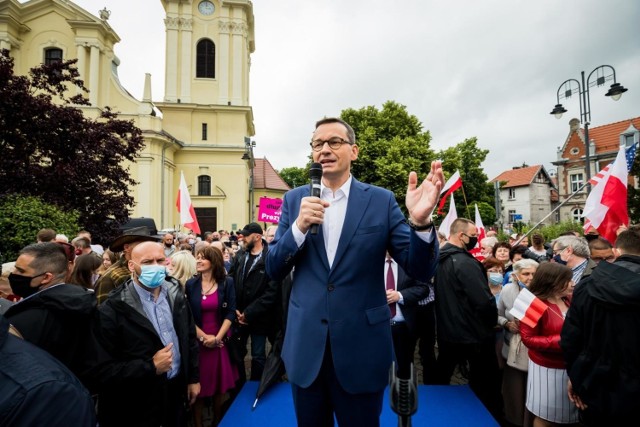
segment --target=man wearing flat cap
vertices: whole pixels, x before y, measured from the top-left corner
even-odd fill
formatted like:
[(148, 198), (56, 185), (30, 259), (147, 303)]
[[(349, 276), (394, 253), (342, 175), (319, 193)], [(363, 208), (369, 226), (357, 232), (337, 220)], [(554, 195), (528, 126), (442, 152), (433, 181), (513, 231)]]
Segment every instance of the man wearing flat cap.
[(136, 245), (142, 242), (149, 241), (159, 242), (161, 240), (156, 237), (151, 236), (146, 226), (132, 228), (127, 230), (113, 241), (109, 247), (112, 252), (117, 253), (122, 252), (122, 254), (117, 262), (110, 267), (98, 280), (95, 285), (95, 291), (98, 304), (100, 304), (106, 300), (109, 293), (118, 287), (131, 277), (131, 273), (127, 264), (131, 258), (131, 252)]
[[(237, 233), (244, 237), (244, 250), (236, 255), (236, 259), (231, 268), (229, 274), (234, 280), (236, 294), (237, 318), (241, 338), (240, 347), (245, 355), (249, 335), (251, 339), (251, 380), (260, 380), (266, 360), (266, 343), (267, 337), (274, 338), (278, 324), (278, 302), (277, 283), (270, 280), (265, 270), (265, 261), (268, 248), (266, 243), (263, 239), (263, 231), (260, 225), (256, 223), (250, 223)], [(240, 372), (241, 380), (245, 379), (244, 372)]]

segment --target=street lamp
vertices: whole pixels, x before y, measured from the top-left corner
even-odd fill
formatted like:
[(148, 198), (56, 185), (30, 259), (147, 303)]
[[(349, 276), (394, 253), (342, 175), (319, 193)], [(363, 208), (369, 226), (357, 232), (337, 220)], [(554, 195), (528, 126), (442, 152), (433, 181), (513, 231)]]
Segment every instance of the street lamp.
[(241, 159), (247, 161), (248, 163), (250, 175), (249, 176), (249, 207), (248, 212), (249, 218), (248, 222), (252, 222), (254, 217), (254, 172), (255, 162), (253, 150), (256, 145), (256, 142), (251, 140), (252, 139), (248, 137), (244, 137), (245, 151)]
[[(589, 182), (591, 177), (590, 164), (590, 154), (589, 125), (591, 120), (589, 88), (595, 86), (602, 86), (607, 81), (613, 80), (613, 84), (610, 87), (605, 96), (610, 96), (612, 100), (617, 101), (627, 89), (620, 84), (616, 82), (615, 69), (609, 65), (601, 65), (593, 70), (588, 76), (585, 83), (585, 72), (581, 71), (581, 82), (575, 79), (569, 79), (563, 82), (559, 87), (557, 91), (557, 103), (550, 114), (554, 115), (559, 120), (566, 111), (560, 102), (560, 98), (569, 99), (572, 95), (577, 93), (579, 97), (580, 113), (581, 123), (584, 124), (586, 153), (585, 158), (586, 165), (585, 169), (587, 186), (587, 194), (591, 190)], [(596, 72), (596, 80), (591, 83), (591, 78)], [(577, 88), (573, 87), (572, 83), (576, 84)], [(610, 71), (610, 75), (606, 73)]]

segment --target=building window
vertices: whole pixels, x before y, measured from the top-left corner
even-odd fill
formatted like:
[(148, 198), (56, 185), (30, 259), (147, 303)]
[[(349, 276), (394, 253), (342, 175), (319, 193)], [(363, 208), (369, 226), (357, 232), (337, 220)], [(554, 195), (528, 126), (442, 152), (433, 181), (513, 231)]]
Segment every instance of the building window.
[(626, 134), (625, 136), (624, 134), (625, 143), (625, 147), (627, 148), (633, 145), (635, 141), (634, 135), (632, 134)]
[(47, 48), (44, 52), (44, 64), (48, 66), (52, 65), (53, 64), (62, 62), (63, 58), (63, 52), (61, 49), (57, 48)]
[(211, 180), (210, 176), (205, 175), (201, 175), (199, 176), (198, 177), (198, 195), (201, 196), (210, 196), (211, 194)]
[(197, 43), (197, 54), (196, 77), (201, 78), (215, 78), (215, 46), (212, 40), (204, 39)]
[(516, 192), (515, 188), (509, 188), (508, 191), (509, 191), (508, 198), (510, 200), (515, 200), (516, 198)]
[(207, 123), (202, 123), (202, 140), (205, 141), (207, 140), (207, 132), (208, 128)]
[(509, 223), (515, 223), (516, 221), (515, 217), (516, 213), (516, 210), (509, 210), (508, 213), (509, 219)]
[(582, 173), (575, 173), (577, 174), (572, 174), (570, 175), (570, 179), (571, 193), (577, 192), (583, 185), (584, 183), (584, 177)]
[(583, 209), (579, 208), (577, 208), (572, 211), (572, 217), (573, 221), (578, 222), (582, 222), (584, 221), (583, 214)]

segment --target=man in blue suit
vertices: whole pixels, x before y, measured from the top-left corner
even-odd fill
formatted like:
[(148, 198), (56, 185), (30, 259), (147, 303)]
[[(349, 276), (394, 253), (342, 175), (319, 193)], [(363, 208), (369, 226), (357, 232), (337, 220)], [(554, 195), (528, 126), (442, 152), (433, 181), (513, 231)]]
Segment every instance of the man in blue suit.
[[(378, 426), (384, 389), (388, 381), (393, 354), (389, 309), (386, 298), (383, 260), (387, 250), (409, 275), (426, 283), (434, 273), (438, 256), (438, 249), (431, 221), (431, 214), (437, 202), (444, 179), (440, 162), (433, 162), (427, 178), (419, 184), (415, 171), (409, 174), (406, 202), (409, 218), (405, 219), (392, 192), (357, 181), (350, 173), (351, 162), (358, 158), (354, 129), (341, 119), (326, 118), (317, 122), (311, 143), (314, 161), (323, 165), (321, 197), (310, 197), (309, 186), (296, 188), (285, 195), (278, 230), (267, 257), (267, 273), (273, 280), (281, 280), (295, 267), (282, 357), (291, 383), (298, 425), (308, 427), (333, 426), (334, 414), (340, 426)], [(308, 232), (313, 224), (318, 224), (318, 234)]]

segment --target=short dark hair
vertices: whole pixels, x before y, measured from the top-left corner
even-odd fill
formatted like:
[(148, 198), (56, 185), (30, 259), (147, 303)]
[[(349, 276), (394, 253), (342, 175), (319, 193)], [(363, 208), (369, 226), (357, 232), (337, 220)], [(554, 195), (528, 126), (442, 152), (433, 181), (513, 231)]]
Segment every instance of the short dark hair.
[(356, 142), (355, 132), (349, 124), (340, 118), (334, 117), (326, 117), (317, 121), (315, 125), (315, 129), (322, 125), (327, 124), (334, 123), (338, 123), (342, 125), (346, 128), (347, 132), (347, 138), (350, 144), (355, 144)]
[(519, 254), (523, 256), (527, 252), (528, 248), (527, 246), (521, 244), (512, 247), (509, 252), (509, 258), (512, 262), (513, 260), (515, 255)]
[(545, 240), (543, 235), (539, 233), (534, 233), (532, 236), (532, 243), (535, 245), (540, 245), (544, 244)]
[(626, 230), (622, 232), (618, 235), (616, 240), (615, 247), (621, 250), (625, 254), (640, 255), (640, 226), (636, 225), (630, 227)]
[(597, 237), (597, 238), (592, 240), (588, 243), (589, 249), (590, 251), (597, 250), (602, 250), (611, 249), (613, 246), (609, 241), (601, 237)]
[(67, 272), (68, 264), (67, 256), (61, 245), (53, 242), (44, 242), (42, 243), (36, 243), (27, 246), (20, 251), (19, 255), (29, 255), (33, 257), (30, 267), (34, 269), (36, 273), (50, 272), (55, 276), (60, 276), (65, 277)]
[(493, 257), (495, 257), (497, 252), (497, 249), (501, 248), (505, 248), (511, 251), (512, 245), (507, 242), (499, 242), (494, 245), (492, 252)]
[(539, 265), (528, 288), (528, 290), (541, 299), (547, 299), (556, 295), (563, 291), (569, 284), (573, 276), (572, 270), (568, 266), (553, 262), (546, 262)]
[(46, 229), (41, 229), (37, 234), (37, 241), (40, 242), (52, 242), (56, 237), (56, 233), (53, 229), (49, 229), (45, 228)]
[(223, 283), (226, 277), (226, 270), (224, 266), (224, 261), (222, 251), (216, 247), (210, 246), (205, 246), (197, 250), (196, 256), (201, 255), (205, 259), (209, 260), (212, 266), (212, 276), (215, 281), (219, 284)]
[(474, 225), (476, 224), (472, 221), (466, 218), (458, 218), (454, 220), (454, 221), (451, 225), (450, 230), (450, 234), (458, 233), (459, 232), (467, 229), (469, 225)]

